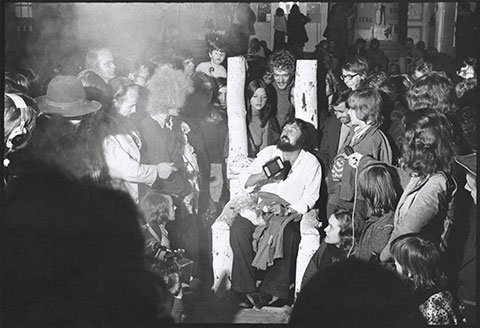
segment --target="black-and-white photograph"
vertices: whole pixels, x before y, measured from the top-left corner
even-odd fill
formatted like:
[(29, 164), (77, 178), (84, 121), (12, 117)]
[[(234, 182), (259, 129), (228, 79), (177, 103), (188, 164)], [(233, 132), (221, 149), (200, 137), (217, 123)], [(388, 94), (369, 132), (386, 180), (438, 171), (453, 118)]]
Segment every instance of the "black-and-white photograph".
[(479, 71), (480, 9), (476, 1), (447, 2), (4, 2), (4, 126), (3, 187), (1, 237), (0, 326), (9, 328), (58, 327), (162, 327), (180, 324), (289, 324), (296, 327), (393, 328), (432, 325), (476, 325), (477, 179), (477, 132), (480, 97), (477, 82)]

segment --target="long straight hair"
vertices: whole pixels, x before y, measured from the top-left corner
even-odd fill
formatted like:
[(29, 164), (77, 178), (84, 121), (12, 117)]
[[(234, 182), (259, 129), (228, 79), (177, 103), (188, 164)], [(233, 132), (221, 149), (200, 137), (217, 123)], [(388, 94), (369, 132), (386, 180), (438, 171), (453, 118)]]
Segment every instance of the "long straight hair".
[(260, 115), (261, 127), (265, 127), (270, 118), (273, 116), (273, 112), (272, 108), (271, 103), (269, 99), (267, 91), (267, 87), (264, 81), (259, 79), (256, 79), (249, 82), (246, 89), (246, 93), (247, 115), (247, 124), (251, 123), (252, 114), (252, 110), (250, 100), (254, 94), (258, 89), (263, 88), (267, 95), (267, 99), (265, 107), (261, 110)]
[(402, 193), (402, 188), (400, 184), (399, 179), (391, 168), (387, 164), (379, 163), (368, 166), (360, 173), (358, 182), (360, 194), (364, 197), (369, 208), (372, 216), (381, 216), (391, 211), (395, 211), (399, 198)]
[(406, 234), (396, 238), (391, 245), (391, 252), (394, 258), (402, 268), (404, 278), (409, 279), (413, 284), (414, 289), (419, 290), (427, 290), (435, 288), (441, 288), (445, 287), (446, 277), (441, 271), (440, 265), (441, 261), (441, 255), (437, 246), (430, 240), (418, 234), (413, 233), (411, 234)]

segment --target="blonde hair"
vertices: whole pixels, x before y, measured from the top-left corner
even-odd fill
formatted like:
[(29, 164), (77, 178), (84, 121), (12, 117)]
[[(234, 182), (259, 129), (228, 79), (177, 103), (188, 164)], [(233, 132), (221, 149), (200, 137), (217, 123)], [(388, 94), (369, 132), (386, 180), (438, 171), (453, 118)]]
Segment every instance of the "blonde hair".
[(148, 82), (146, 86), (148, 93), (146, 108), (147, 113), (155, 115), (161, 113), (167, 113), (170, 108), (179, 108), (184, 105), (187, 95), (193, 91), (192, 82), (182, 71), (166, 66), (157, 69), (150, 80)]

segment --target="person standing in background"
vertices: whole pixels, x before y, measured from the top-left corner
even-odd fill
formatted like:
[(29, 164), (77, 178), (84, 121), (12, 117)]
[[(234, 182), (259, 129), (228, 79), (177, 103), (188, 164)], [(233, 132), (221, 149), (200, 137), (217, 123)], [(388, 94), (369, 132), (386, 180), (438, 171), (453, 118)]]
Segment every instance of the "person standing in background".
[(312, 20), (300, 12), (298, 5), (294, 4), (291, 8), (287, 23), (288, 44), (292, 47), (292, 51), (297, 58), (301, 58), (303, 55), (303, 50), (305, 43), (309, 40), (305, 29), (305, 25)]
[(233, 16), (231, 25), (228, 31), (226, 32), (226, 36), (225, 40), (229, 40), (228, 41), (229, 56), (246, 55), (248, 51), (249, 41), (250, 35), (255, 35), (255, 29), (254, 24), (256, 21), (256, 15), (250, 7), (250, 3), (239, 3), (235, 11)]
[(284, 10), (281, 7), (277, 8), (274, 17), (274, 38), (273, 51), (284, 49), (286, 45), (285, 38), (287, 31), (287, 20), (284, 14)]

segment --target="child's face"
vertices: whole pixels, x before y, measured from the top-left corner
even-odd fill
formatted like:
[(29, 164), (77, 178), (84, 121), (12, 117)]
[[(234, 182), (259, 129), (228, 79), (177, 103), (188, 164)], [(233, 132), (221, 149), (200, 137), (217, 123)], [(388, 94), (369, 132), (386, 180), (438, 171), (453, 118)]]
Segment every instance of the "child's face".
[(326, 233), (325, 242), (329, 244), (339, 245), (341, 242), (340, 231), (341, 231), (340, 227), (340, 223), (336, 218), (334, 214), (332, 214), (329, 219), (328, 221), (329, 225), (324, 229), (325, 233)]
[(214, 49), (210, 54), (211, 61), (213, 64), (220, 65), (224, 60), (226, 56), (226, 55), (225, 51), (217, 49)]

